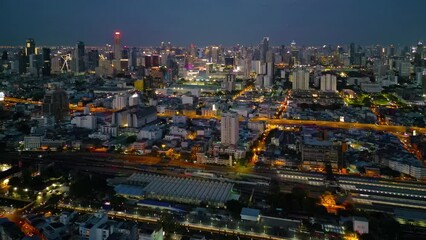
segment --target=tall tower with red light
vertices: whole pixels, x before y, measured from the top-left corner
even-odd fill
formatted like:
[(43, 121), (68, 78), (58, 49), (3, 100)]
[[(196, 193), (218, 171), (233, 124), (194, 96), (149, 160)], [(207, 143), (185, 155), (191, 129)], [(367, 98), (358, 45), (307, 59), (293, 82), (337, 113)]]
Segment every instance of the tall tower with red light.
[(120, 60), (122, 56), (120, 55), (122, 55), (121, 48), (121, 42), (120, 44), (121, 38), (121, 33), (118, 31), (116, 31), (114, 35), (114, 57), (116, 60)]

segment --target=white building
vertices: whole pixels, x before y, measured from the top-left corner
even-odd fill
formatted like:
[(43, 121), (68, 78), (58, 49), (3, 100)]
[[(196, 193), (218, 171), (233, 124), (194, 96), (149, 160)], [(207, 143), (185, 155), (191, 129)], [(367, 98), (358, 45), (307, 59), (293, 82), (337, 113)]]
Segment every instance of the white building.
[(163, 240), (164, 238), (164, 233), (162, 229), (163, 228), (161, 228), (157, 230), (151, 229), (141, 229), (139, 235), (139, 240)]
[(133, 106), (141, 104), (140, 103), (140, 98), (138, 94), (136, 93), (132, 95), (129, 98), (129, 106)]
[(126, 94), (117, 94), (116, 96), (115, 94), (112, 104), (113, 109), (118, 110), (120, 110), (124, 108), (129, 105), (128, 99), (129, 101), (129, 96)]
[(115, 232), (116, 222), (114, 221), (106, 221), (106, 222), (93, 229), (92, 232), (94, 232), (96, 237), (95, 239), (98, 240), (105, 240), (111, 235)]
[(238, 114), (229, 112), (222, 114), (221, 123), (221, 143), (224, 145), (237, 145), (239, 138), (239, 118)]
[(113, 137), (117, 137), (118, 135), (118, 127), (114, 125), (105, 125), (100, 127), (100, 132), (103, 134), (108, 135)]
[(188, 119), (188, 117), (181, 115), (173, 115), (172, 120), (174, 125), (175, 124), (185, 124), (186, 126)]
[(292, 89), (295, 90), (299, 90), (297, 89), (304, 90), (309, 90), (309, 73), (307, 70), (303, 69), (299, 69), (292, 72), (292, 80), (293, 84)]
[(142, 128), (137, 135), (137, 138), (138, 140), (143, 139), (154, 140), (158, 140), (162, 138), (163, 136), (163, 131), (160, 127), (156, 126), (148, 126), (143, 128)]
[(72, 124), (76, 125), (76, 127), (84, 128), (93, 130), (97, 128), (97, 124), (96, 117), (93, 115), (86, 115), (82, 116), (78, 116), (74, 117), (71, 121), (71, 125)]
[(337, 89), (337, 77), (334, 75), (328, 73), (326, 74), (321, 76), (321, 81), (320, 88), (321, 86), (321, 91), (336, 91)]
[(226, 91), (230, 91), (230, 92), (235, 90), (236, 89), (235, 86), (236, 75), (234, 74), (227, 74), (226, 77), (227, 78), (223, 80), (221, 84), (221, 89)]
[(353, 217), (353, 228), (354, 232), (355, 232), (361, 235), (364, 234), (368, 234), (369, 232), (369, 223), (367, 219), (363, 217)]
[(182, 95), (181, 100), (182, 100), (182, 104), (186, 104), (193, 105), (194, 101), (194, 97), (192, 96), (190, 96)]
[(172, 126), (171, 125), (169, 134), (171, 135), (180, 136), (184, 138), (186, 138), (190, 133), (189, 131), (184, 128), (183, 128), (176, 126)]
[(103, 213), (95, 213), (88, 219), (84, 222), (82, 222), (78, 223), (79, 227), (79, 235), (86, 239), (93, 240), (103, 239), (102, 238), (102, 236), (98, 236), (98, 231), (95, 230), (102, 224), (106, 223), (108, 219), (108, 218), (107, 214)]
[(398, 159), (392, 160), (394, 159), (390, 159), (388, 162), (388, 166), (393, 170), (406, 174), (418, 179), (422, 179), (426, 178), (426, 168), (425, 168), (418, 163), (420, 162), (410, 161), (402, 161)]

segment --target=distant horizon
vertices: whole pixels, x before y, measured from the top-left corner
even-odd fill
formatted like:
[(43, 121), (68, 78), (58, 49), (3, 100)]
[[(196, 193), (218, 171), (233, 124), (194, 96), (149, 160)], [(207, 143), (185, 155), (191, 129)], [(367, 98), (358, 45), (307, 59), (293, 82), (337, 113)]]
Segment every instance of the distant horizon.
[[(355, 42), (343, 43), (338, 43), (330, 44), (326, 43), (310, 44), (300, 44), (294, 39), (297, 47), (312, 47), (333, 46), (348, 46), (353, 43), (358, 46), (367, 47), (374, 46), (378, 46), (387, 47), (393, 45), (397, 47), (405, 47), (416, 46), (420, 42), (425, 42), (422, 40), (416, 40), (409, 44), (397, 43), (379, 43), (359, 44)], [(241, 44), (237, 43), (232, 45), (226, 45), (218, 43), (209, 44), (207, 45), (190, 42), (184, 45), (174, 45), (172, 40), (170, 41), (173, 47), (184, 48), (188, 48), (190, 44), (194, 44), (197, 47), (222, 46), (220, 47), (229, 48), (234, 47), (238, 45), (246, 47), (257, 47), (260, 43), (260, 39), (258, 43), (248, 44)], [(73, 44), (69, 45), (65, 44), (59, 44), (55, 45), (49, 44), (50, 45), (42, 44), (38, 44), (37, 39), (33, 38), (35, 42), (36, 47), (75, 47), (76, 43), (80, 41), (84, 42), (85, 48), (101, 48), (108, 44), (113, 45), (113, 38), (111, 41), (101, 45), (89, 45), (83, 40), (78, 40)], [(148, 45), (129, 45), (123, 44), (123, 40), (121, 46), (130, 48), (134, 47), (139, 48), (149, 48), (162, 46), (160, 41), (158, 44)], [(27, 38), (23, 40), (24, 44), (14, 45), (1, 45), (0, 43), (0, 48), (25, 48), (25, 40), (32, 38)], [(279, 47), (283, 45), (286, 47), (289, 47), (292, 41), (281, 44), (274, 44), (270, 42), (270, 47)], [(163, 42), (167, 43), (166, 41)]]
[(362, 46), (379, 44), (409, 46), (420, 40), (426, 40), (426, 23), (423, 12), (426, 7), (426, 1), (410, 0), (344, 0), (218, 0), (214, 1), (202, 0), (169, 0), (147, 1), (129, 0), (122, 2), (112, 0), (94, 1), (79, 0), (69, 1), (43, 1), (22, 0), (18, 1), (0, 1), (1, 16), (0, 21), (4, 23), (0, 37), (0, 46), (21, 46), (29, 36), (45, 46), (72, 46), (80, 40), (91, 46), (101, 46), (112, 43), (113, 32), (119, 29), (123, 34), (123, 45), (134, 46), (156, 46), (162, 41), (170, 41), (177, 46), (186, 46), (192, 43), (201, 46), (219, 44), (225, 46), (233, 46), (237, 44), (248, 46), (257, 45), (265, 35), (271, 38), (271, 45), (289, 45), (293, 39), (301, 46), (319, 46), (325, 44), (334, 45), (355, 43)]

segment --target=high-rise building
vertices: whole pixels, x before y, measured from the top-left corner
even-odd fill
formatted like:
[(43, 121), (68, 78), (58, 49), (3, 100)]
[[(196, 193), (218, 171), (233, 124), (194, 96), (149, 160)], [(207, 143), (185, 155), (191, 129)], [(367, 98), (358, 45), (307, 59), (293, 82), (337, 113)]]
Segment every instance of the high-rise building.
[(25, 56), (28, 57), (32, 54), (35, 54), (35, 43), (34, 39), (30, 38), (26, 40), (25, 52)]
[(128, 64), (129, 64), (129, 69), (131, 70), (135, 70), (137, 67), (137, 56), (138, 52), (137, 48), (133, 47), (130, 51), (130, 56)]
[(99, 54), (98, 50), (90, 50), (87, 54), (87, 69), (94, 71), (98, 66), (99, 68)]
[(8, 53), (6, 50), (2, 52), (2, 55), (1, 60), (3, 61), (7, 61), (8, 59)]
[(85, 47), (84, 42), (80, 41), (78, 42), (77, 42), (75, 51), (76, 67), (75, 71), (78, 72), (83, 72), (86, 70), (85, 67), (85, 63), (84, 59), (85, 57)]
[(400, 61), (398, 65), (397, 66), (398, 72), (399, 70), (399, 75), (402, 77), (409, 77), (411, 73), (411, 71), (412, 65), (410, 61)]
[(42, 51), (42, 57), (43, 61), (42, 66), (42, 75), (45, 76), (50, 76), (51, 70), (51, 63), (50, 48), (43, 48)]
[(211, 49), (211, 62), (214, 63), (219, 63), (219, 47), (217, 46), (212, 46)]
[(121, 41), (121, 33), (117, 31), (114, 35), (114, 57), (116, 60), (120, 60), (122, 58)]
[(292, 83), (293, 81), (292, 89), (295, 90), (309, 90), (309, 71), (301, 68), (300, 69), (294, 70), (292, 73)]
[(269, 49), (269, 37), (264, 37), (260, 45), (260, 60), (262, 61), (266, 61), (266, 56)]
[(355, 61), (355, 45), (356, 44), (352, 43), (350, 45), (350, 64), (353, 65), (354, 65)]
[(336, 75), (335, 75), (328, 73), (321, 76), (321, 81), (320, 85), (321, 91), (336, 91), (337, 89), (337, 79)]
[(23, 66), (22, 67), (23, 71), (21, 72), (20, 70), (20, 73), (26, 72), (28, 67), (30, 67), (30, 55), (35, 54), (35, 43), (34, 39), (30, 38), (26, 40), (26, 44), (24, 50)]
[(62, 121), (66, 119), (69, 115), (69, 102), (67, 94), (65, 91), (61, 89), (56, 89), (58, 90), (51, 91), (46, 93), (43, 100), (42, 109), (44, 115), (47, 116), (53, 116), (55, 119), (55, 121)]
[(221, 123), (221, 143), (224, 145), (237, 145), (239, 138), (239, 118), (238, 114), (229, 112), (227, 112), (222, 114)]

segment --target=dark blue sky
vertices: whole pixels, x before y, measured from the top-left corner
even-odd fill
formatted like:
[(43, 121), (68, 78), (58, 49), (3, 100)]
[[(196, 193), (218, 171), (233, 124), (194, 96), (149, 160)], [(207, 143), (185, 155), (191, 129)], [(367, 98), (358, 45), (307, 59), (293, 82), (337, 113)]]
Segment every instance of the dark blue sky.
[(269, 36), (272, 44), (276, 45), (283, 44), (288, 45), (293, 39), (299, 44), (313, 45), (326, 44), (346, 44), (352, 42), (360, 44), (412, 44), (419, 40), (426, 40), (425, 0), (0, 0), (0, 20), (1, 24), (0, 45), (23, 45), (27, 37), (35, 38), (37, 45), (72, 45), (79, 40), (83, 41), (88, 45), (101, 45), (111, 43), (114, 30), (121, 30), (123, 44), (131, 46), (143, 46), (158, 45), (162, 41), (170, 41), (176, 45), (187, 46), (190, 42), (197, 45), (220, 44), (230, 46), (238, 43), (248, 45), (257, 44), (265, 36)]

